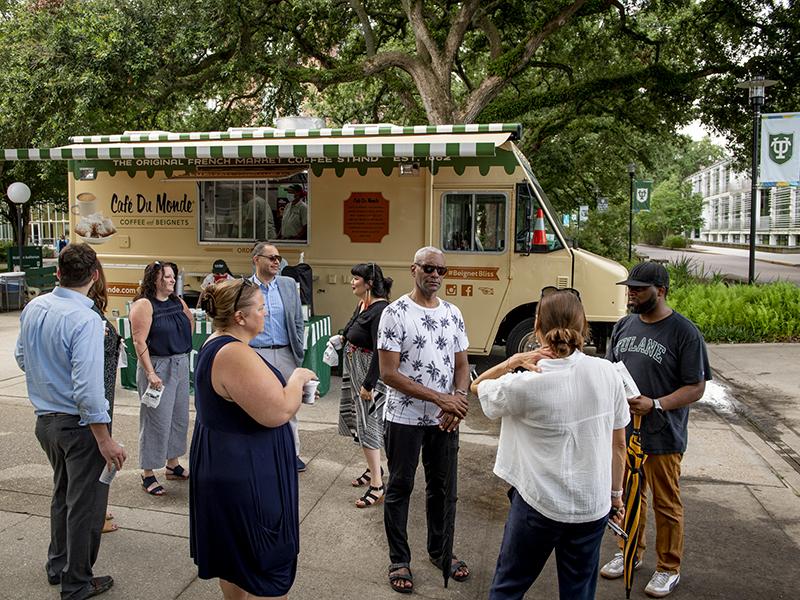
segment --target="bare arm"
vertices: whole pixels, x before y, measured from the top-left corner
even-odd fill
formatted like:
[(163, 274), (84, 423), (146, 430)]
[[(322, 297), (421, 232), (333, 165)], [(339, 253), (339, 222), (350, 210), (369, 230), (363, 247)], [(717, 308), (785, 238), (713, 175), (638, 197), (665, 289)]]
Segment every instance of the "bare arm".
[[(671, 393), (658, 399), (664, 411), (672, 410), (686, 406), (698, 400), (703, 396), (705, 389), (705, 380), (697, 383), (683, 386)], [(643, 395), (628, 400), (632, 413), (642, 415), (648, 414), (653, 411), (655, 406), (654, 399)]]
[[(613, 429), (612, 438), (612, 491), (618, 491), (623, 490), (625, 459), (627, 449), (625, 428)], [(623, 526), (624, 516), (624, 497), (620, 496), (611, 498), (612, 508), (617, 510), (613, 517), (614, 521), (620, 526)]]
[(269, 368), (253, 350), (243, 343), (230, 343), (223, 347), (216, 356), (212, 368), (212, 384), (215, 391), (223, 397), (236, 403), (252, 418), (260, 424), (267, 427), (277, 427), (289, 421), (300, 407), (303, 384), (317, 376), (312, 371), (302, 368), (295, 369), (286, 386), (282, 387), (279, 381)]
[(189, 321), (190, 325), (190, 331), (193, 332), (194, 330), (194, 318), (192, 313), (188, 306), (182, 298), (179, 298), (183, 308), (183, 311)]
[[(378, 349), (381, 377), (385, 384), (395, 389), (401, 393), (422, 400), (434, 403), (445, 412), (452, 413), (461, 418), (465, 417), (468, 409), (467, 397), (461, 395), (453, 394), (444, 394), (421, 385), (399, 372), (400, 353)], [(467, 365), (464, 386), (468, 380), (468, 365)], [(466, 352), (464, 357), (466, 361)]]
[(540, 371), (536, 364), (543, 358), (553, 358), (555, 357), (549, 349), (545, 348), (540, 348), (536, 350), (528, 352), (518, 353), (504, 361), (488, 369), (478, 376), (472, 383), (470, 387), (471, 391), (477, 394), (477, 386), (481, 381), (486, 380), (496, 379), (521, 367), (530, 370)]
[(142, 366), (146, 374), (149, 384), (155, 388), (160, 389), (163, 384), (161, 380), (155, 373), (150, 357), (149, 350), (147, 346), (147, 339), (152, 323), (152, 305), (146, 298), (142, 298), (133, 303), (130, 312), (129, 320), (130, 320), (133, 343), (136, 353), (137, 359)]

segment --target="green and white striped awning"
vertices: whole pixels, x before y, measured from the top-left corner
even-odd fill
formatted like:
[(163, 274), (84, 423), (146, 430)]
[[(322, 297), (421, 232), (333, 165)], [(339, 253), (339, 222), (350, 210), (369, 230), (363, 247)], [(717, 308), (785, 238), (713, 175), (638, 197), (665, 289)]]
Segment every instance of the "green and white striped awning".
[(494, 156), (497, 148), (509, 140), (519, 138), (521, 127), (517, 124), (471, 124), (461, 125), (400, 127), (383, 125), (350, 127), (340, 129), (292, 130), (265, 129), (261, 130), (231, 130), (227, 132), (198, 132), (190, 133), (142, 132), (111, 136), (92, 136), (71, 138), (72, 144), (55, 148), (23, 149), (5, 149), (4, 160), (97, 160), (149, 158), (154, 159), (231, 158), (333, 158), (376, 157), (421, 158)]

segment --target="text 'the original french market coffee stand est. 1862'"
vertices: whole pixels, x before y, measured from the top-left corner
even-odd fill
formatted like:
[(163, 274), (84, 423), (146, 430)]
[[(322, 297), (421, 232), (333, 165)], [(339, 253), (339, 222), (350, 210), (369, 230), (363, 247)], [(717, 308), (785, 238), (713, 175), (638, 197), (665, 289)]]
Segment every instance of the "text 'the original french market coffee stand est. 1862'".
[(412, 286), (408, 271), (415, 250), (429, 244), (444, 249), (449, 270), (439, 296), (460, 306), (468, 326), (471, 354), (487, 354), (495, 342), (514, 352), (528, 341), (539, 291), (545, 286), (572, 287), (580, 290), (596, 343), (602, 347), (613, 324), (625, 313), (624, 289), (614, 284), (626, 276), (625, 268), (614, 262), (570, 246), (527, 161), (515, 144), (522, 132), (518, 124), (490, 124), (402, 127), (382, 124), (313, 129), (241, 129), (199, 133), (129, 132), (122, 135), (73, 137), (69, 146), (51, 149), (5, 150), (6, 160), (68, 160), (72, 239), (95, 243), (110, 284), (110, 308), (122, 311), (132, 296), (146, 264), (156, 258), (173, 259), (184, 271), (184, 290), (196, 292), (214, 260), (223, 257), (234, 274), (251, 273), (250, 251), (254, 240), (271, 239), (291, 266), (302, 256), (313, 268), (314, 313), (330, 315), (334, 331), (346, 324), (355, 303), (350, 286), (350, 268), (354, 263), (376, 261), (396, 281), (397, 294)]

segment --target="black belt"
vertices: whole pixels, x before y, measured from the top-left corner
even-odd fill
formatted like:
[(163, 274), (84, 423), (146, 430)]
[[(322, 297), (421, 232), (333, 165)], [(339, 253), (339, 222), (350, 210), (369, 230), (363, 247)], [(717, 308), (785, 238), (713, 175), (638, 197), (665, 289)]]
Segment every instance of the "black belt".
[(266, 346), (254, 347), (257, 349), (270, 349), (274, 350), (277, 349), (286, 348), (289, 346), (287, 345), (270, 345)]

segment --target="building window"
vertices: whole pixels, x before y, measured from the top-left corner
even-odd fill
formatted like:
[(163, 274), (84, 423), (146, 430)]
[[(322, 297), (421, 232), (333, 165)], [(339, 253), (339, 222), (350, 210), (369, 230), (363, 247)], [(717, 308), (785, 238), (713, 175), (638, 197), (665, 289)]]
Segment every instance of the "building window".
[(200, 196), (201, 241), (251, 241), (263, 240), (306, 243), (308, 239), (308, 186), (306, 173), (301, 173), (281, 180), (224, 180), (199, 182)]
[(443, 195), (442, 238), (444, 249), (448, 251), (475, 252), (501, 252), (505, 250), (507, 199), (504, 193), (484, 193), (452, 192)]

